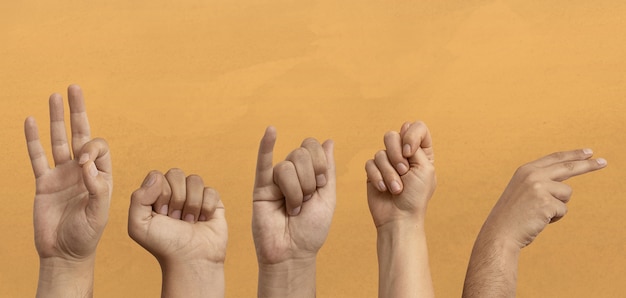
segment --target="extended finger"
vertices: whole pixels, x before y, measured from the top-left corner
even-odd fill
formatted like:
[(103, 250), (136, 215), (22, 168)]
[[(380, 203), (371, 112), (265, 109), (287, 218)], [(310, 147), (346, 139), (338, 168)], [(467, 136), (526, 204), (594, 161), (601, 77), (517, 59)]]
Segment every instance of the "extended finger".
[(556, 163), (545, 168), (547, 172), (550, 179), (557, 181), (563, 181), (572, 177), (590, 172), (604, 168), (607, 164), (605, 159), (599, 158), (597, 159), (579, 160), (571, 161), (567, 161)]
[(375, 164), (381, 173), (387, 189), (393, 194), (398, 194), (402, 192), (403, 186), (400, 177), (395, 168), (391, 164), (387, 157), (389, 155), (383, 150), (376, 152), (374, 159)]
[(324, 186), (327, 182), (327, 159), (324, 150), (321, 145), (316, 139), (312, 138), (307, 138), (302, 142), (301, 147), (305, 148), (309, 152), (314, 171), (315, 177), (316, 186), (320, 187)]
[(90, 128), (87, 116), (82, 89), (77, 85), (70, 85), (68, 88), (68, 97), (70, 109), (70, 116), (72, 136), (72, 147), (74, 156), (77, 156), (81, 150), (82, 146), (90, 140)]
[(576, 161), (589, 159), (593, 155), (593, 151), (590, 149), (578, 149), (580, 150), (575, 150), (559, 152), (555, 152), (529, 163), (530, 164), (537, 167), (546, 167), (558, 163), (570, 161)]
[(371, 159), (366, 162), (365, 167), (368, 182), (381, 192), (383, 192), (387, 190), (386, 186), (381, 173), (378, 169), (373, 159)]
[(171, 189), (171, 196), (169, 204), (169, 208), (168, 213), (169, 217), (176, 219), (181, 219), (182, 214), (182, 210), (186, 199), (186, 180), (184, 172), (179, 169), (175, 168), (169, 170), (165, 175)]
[(36, 179), (41, 176), (50, 169), (46, 155), (39, 138), (39, 134), (37, 125), (33, 117), (27, 117), (24, 124), (24, 129), (27, 146), (32, 168)]
[(388, 131), (384, 136), (384, 142), (386, 149), (387, 157), (398, 173), (398, 174), (403, 175), (409, 170), (409, 163), (407, 159), (403, 156), (402, 149), (402, 141), (399, 133), (395, 131)]
[(200, 212), (202, 207), (204, 192), (204, 185), (203, 181), (201, 177), (197, 175), (191, 175), (186, 178), (186, 199), (183, 210), (183, 219), (188, 222), (192, 223), (196, 222), (199, 217)]
[(283, 161), (274, 166), (274, 180), (285, 197), (286, 209), (287, 213), (292, 216), (297, 215), (300, 213), (303, 197), (302, 189), (299, 182), (294, 164), (288, 161)]
[(327, 139), (322, 145), (325, 155), (327, 163), (327, 171), (326, 175), (327, 181), (325, 187), (336, 187), (336, 169), (334, 155), (334, 148), (335, 144), (332, 139)]
[(411, 124), (403, 135), (402, 138), (402, 153), (404, 157), (409, 157), (413, 155), (420, 148), (422, 148), (426, 154), (429, 160), (434, 161), (434, 155), (432, 139), (428, 127), (422, 121), (418, 121)]
[(50, 125), (50, 130), (52, 149), (52, 153), (55, 165), (59, 165), (71, 160), (71, 154), (69, 145), (67, 139), (66, 126), (65, 128), (63, 101), (61, 95), (55, 93), (50, 96), (49, 101)]
[(258, 153), (255, 180), (255, 188), (261, 187), (272, 184), (274, 179), (273, 174), (273, 149), (276, 141), (277, 135), (276, 129), (272, 126), (267, 127), (263, 136), (260, 142)]
[(207, 221), (213, 218), (217, 208), (221, 205), (222, 208), (224, 207), (221, 204), (219, 193), (214, 189), (209, 187), (205, 187), (203, 191), (203, 200), (201, 210), (198, 221)]

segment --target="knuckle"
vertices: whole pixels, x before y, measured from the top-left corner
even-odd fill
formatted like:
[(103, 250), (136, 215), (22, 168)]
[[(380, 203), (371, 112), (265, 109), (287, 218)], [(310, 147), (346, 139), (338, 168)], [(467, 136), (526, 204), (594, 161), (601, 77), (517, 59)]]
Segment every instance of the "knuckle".
[(204, 190), (205, 197), (206, 196), (213, 198), (219, 198), (220, 196), (218, 192), (214, 188), (210, 187), (205, 187)]
[(192, 174), (186, 177), (186, 182), (189, 183), (196, 183), (203, 184), (203, 180), (200, 176), (195, 174)]
[(554, 152), (549, 155), (549, 156), (554, 159), (559, 160), (563, 158), (564, 156), (564, 152)]
[(314, 146), (319, 144), (319, 141), (316, 139), (312, 137), (307, 137), (309, 138), (305, 138), (302, 142), (302, 145), (300, 146)]
[(184, 172), (179, 168), (171, 168), (170, 171), (169, 169), (165, 175), (166, 177), (179, 176), (185, 176)]
[(376, 160), (382, 160), (387, 158), (387, 154), (385, 150), (378, 150), (380, 151), (376, 152), (375, 156), (374, 156)]
[(383, 139), (385, 142), (385, 143), (390, 141), (394, 139), (398, 134), (396, 131), (389, 131), (385, 133)]
[(562, 164), (567, 170), (572, 171), (573, 171), (575, 166), (574, 162), (565, 162)]

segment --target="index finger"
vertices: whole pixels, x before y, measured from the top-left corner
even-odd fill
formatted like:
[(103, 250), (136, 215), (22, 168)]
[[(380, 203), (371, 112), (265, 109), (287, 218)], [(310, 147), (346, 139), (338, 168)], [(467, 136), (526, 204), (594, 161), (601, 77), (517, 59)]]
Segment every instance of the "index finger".
[(68, 98), (70, 110), (70, 119), (72, 135), (72, 148), (75, 158), (80, 153), (82, 146), (90, 140), (90, 128), (87, 116), (82, 89), (77, 85), (70, 85), (68, 88)]
[(556, 181), (563, 181), (572, 177), (580, 175), (597, 170), (604, 168), (607, 164), (606, 160), (602, 158), (594, 159), (574, 161), (567, 161), (559, 163), (554, 164), (546, 168), (549, 172), (549, 177)]
[(33, 171), (36, 178), (42, 176), (46, 171), (50, 169), (46, 155), (39, 138), (39, 134), (37, 125), (33, 117), (27, 117), (24, 124), (24, 129), (27, 146), (28, 151)]
[(563, 162), (572, 161), (584, 160), (588, 159), (593, 155), (593, 151), (590, 149), (578, 149), (580, 150), (575, 150), (559, 152), (555, 152), (534, 161), (529, 163), (534, 166), (541, 167), (546, 167), (554, 164)]
[(274, 179), (273, 174), (273, 149), (276, 141), (277, 135), (276, 129), (272, 126), (268, 126), (260, 142), (259, 147), (257, 161), (256, 173), (255, 180), (255, 188), (264, 186), (272, 184)]

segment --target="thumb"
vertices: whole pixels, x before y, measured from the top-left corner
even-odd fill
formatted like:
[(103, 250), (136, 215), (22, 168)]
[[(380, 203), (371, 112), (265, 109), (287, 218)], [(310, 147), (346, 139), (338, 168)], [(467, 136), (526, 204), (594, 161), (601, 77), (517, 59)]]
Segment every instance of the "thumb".
[(84, 145), (81, 149), (81, 153), (79, 163), (82, 168), (82, 175), (85, 186), (88, 191), (90, 199), (87, 208), (93, 212), (97, 216), (105, 218), (108, 214), (112, 191), (111, 166), (109, 148), (105, 140), (101, 139), (93, 139)]
[(158, 199), (162, 192), (162, 184), (164, 180), (164, 176), (158, 171), (151, 171), (144, 180), (140, 188), (134, 191), (131, 196), (131, 202), (129, 212), (129, 224), (141, 221), (152, 216), (153, 212), (152, 206)]
[(336, 185), (336, 173), (334, 155), (334, 141), (329, 139), (325, 141), (322, 145), (323, 148), (326, 156), (327, 163), (327, 167), (328, 183), (331, 183), (333, 187)]

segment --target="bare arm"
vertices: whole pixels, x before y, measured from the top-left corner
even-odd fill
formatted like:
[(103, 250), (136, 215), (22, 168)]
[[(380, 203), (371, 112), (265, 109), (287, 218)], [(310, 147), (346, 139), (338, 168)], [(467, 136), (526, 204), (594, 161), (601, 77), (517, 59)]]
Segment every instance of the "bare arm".
[(431, 138), (427, 127), (421, 122), (405, 123), (399, 133), (392, 131), (385, 135), (385, 149), (376, 153), (374, 158), (366, 163), (368, 203), (377, 231), (377, 244), (379, 271), (379, 297), (434, 297), (428, 258), (428, 254), (424, 224), (427, 204), (436, 188), (436, 179), (433, 163), (434, 157)]
[(571, 197), (572, 189), (562, 182), (568, 178), (604, 168), (607, 164), (604, 159), (591, 159), (592, 153), (590, 149), (554, 153), (519, 167), (483, 225), (474, 245), (467, 271), (463, 293), (463, 297), (515, 297), (518, 261), (521, 250), (532, 242), (548, 224), (557, 221), (567, 213), (567, 203)]

